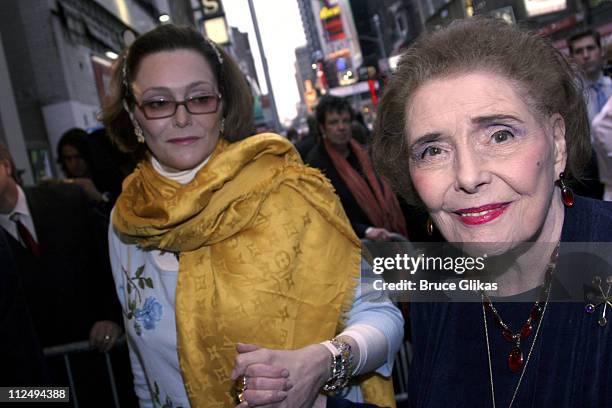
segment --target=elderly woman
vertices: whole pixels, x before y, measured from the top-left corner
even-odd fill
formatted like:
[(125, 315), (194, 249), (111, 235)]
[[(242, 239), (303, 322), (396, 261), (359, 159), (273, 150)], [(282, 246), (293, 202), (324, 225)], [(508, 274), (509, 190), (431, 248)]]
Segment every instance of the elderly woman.
[[(382, 405), (392, 405), (393, 392), (388, 376), (401, 339), (402, 317), (390, 302), (370, 303), (355, 285), (360, 269), (359, 243), (327, 181), (316, 171), (304, 167), (288, 140), (272, 134), (252, 136), (252, 99), (245, 79), (237, 66), (223, 50), (191, 28), (164, 25), (140, 37), (123, 53), (113, 77), (113, 96), (104, 110), (104, 122), (116, 142), (126, 151), (144, 151), (144, 158), (134, 173), (127, 178), (112, 214), (109, 236), (114, 278), (124, 313), (136, 389), (141, 406), (228, 407), (239, 401), (250, 406), (312, 406), (313, 402), (325, 403), (320, 391), (341, 390), (352, 376), (378, 370), (350, 395)], [(240, 375), (237, 389), (233, 382)]]
[(413, 303), (410, 312), (415, 352), (408, 389), (413, 407), (469, 406), (481, 407), (608, 406), (612, 403), (612, 325), (606, 323), (604, 306), (595, 313), (583, 303), (550, 302), (558, 243), (575, 242), (607, 242), (612, 240), (612, 207), (606, 203), (572, 196), (567, 179), (577, 177), (589, 151), (589, 132), (584, 101), (568, 62), (545, 39), (498, 21), (480, 19), (453, 22), (450, 26), (420, 39), (406, 51), (382, 99), (376, 124), (373, 157), (378, 169), (408, 201), (421, 204), (430, 214), (429, 227), (438, 229), (447, 241), (469, 243), (472, 250), (480, 250), (512, 260), (495, 277), (501, 289), (494, 295), (483, 291), (473, 303)]

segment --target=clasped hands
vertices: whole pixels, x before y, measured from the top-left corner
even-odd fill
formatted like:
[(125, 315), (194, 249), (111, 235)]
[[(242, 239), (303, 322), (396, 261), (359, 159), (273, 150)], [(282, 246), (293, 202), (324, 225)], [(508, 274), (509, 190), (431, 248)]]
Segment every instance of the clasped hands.
[(240, 403), (237, 408), (253, 407), (280, 408), (290, 407), (299, 408), (324, 407), (326, 402), (320, 391), (330, 376), (331, 354), (324, 345), (314, 344), (297, 350), (280, 350), (260, 348), (255, 345), (238, 343), (236, 347), (238, 354), (230, 377), (234, 381), (241, 376), (246, 376), (246, 388), (242, 395), (244, 402)]

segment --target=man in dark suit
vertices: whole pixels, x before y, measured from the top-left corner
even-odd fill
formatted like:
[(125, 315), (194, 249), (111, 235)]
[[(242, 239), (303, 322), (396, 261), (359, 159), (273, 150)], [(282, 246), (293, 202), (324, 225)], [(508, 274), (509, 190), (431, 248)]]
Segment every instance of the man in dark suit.
[(94, 215), (84, 193), (78, 186), (62, 183), (54, 183), (22, 189), (13, 178), (14, 166), (6, 148), (0, 145), (0, 225), (5, 229), (11, 250), (19, 271), (35, 326), (42, 344), (45, 347), (89, 338), (93, 346), (103, 350), (108, 350), (121, 334), (121, 328), (114, 322), (119, 320), (106, 250), (103, 242), (104, 232), (97, 230)]
[(7, 386), (29, 386), (46, 385), (48, 381), (46, 367), (44, 363), (42, 351), (32, 323), (19, 277), (4, 230), (0, 227), (0, 325), (3, 329), (0, 338), (0, 361), (2, 361), (2, 369), (0, 369), (0, 385)]
[[(48, 347), (89, 339), (91, 345), (101, 351), (108, 351), (123, 332), (118, 323), (121, 319), (120, 311), (114, 290), (105, 242), (106, 232), (102, 231), (83, 190), (76, 185), (62, 182), (48, 183), (35, 187), (21, 188), (13, 177), (15, 169), (7, 149), (0, 144), (0, 223), (21, 280), (30, 313), (41, 346)], [(99, 372), (103, 373), (104, 362), (101, 354), (81, 353), (71, 357), (76, 383), (77, 394), (80, 404), (88, 406), (103, 406), (96, 403), (102, 393), (95, 391), (102, 379), (93, 381)], [(66, 370), (61, 357), (47, 358), (52, 384), (67, 386)]]

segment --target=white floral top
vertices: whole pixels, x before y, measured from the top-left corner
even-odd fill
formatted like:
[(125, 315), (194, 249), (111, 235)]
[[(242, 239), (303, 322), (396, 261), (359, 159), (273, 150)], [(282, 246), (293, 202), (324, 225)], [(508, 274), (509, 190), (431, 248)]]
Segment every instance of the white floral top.
[(175, 256), (169, 253), (162, 254), (158, 251), (145, 252), (132, 245), (126, 245), (120, 242), (111, 229), (109, 236), (112, 267), (118, 295), (124, 312), (125, 325), (136, 392), (141, 407), (189, 407), (189, 401), (182, 381), (176, 345), (175, 296), (178, 273), (177, 269), (168, 269), (173, 264), (165, 258)]

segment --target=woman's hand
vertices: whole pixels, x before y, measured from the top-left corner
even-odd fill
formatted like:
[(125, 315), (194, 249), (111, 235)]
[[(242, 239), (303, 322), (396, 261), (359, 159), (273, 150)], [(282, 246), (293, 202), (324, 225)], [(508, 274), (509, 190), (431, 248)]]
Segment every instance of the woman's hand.
[(365, 238), (369, 239), (373, 241), (388, 241), (391, 239), (392, 233), (387, 230), (384, 228), (370, 227), (366, 229), (365, 234)]
[(258, 406), (274, 407), (307, 408), (313, 407), (323, 386), (328, 379), (331, 362), (331, 354), (324, 345), (316, 344), (295, 350), (278, 350), (259, 348), (255, 345), (237, 344), (238, 354), (232, 374), (232, 381), (241, 375), (247, 376), (247, 387), (243, 395), (247, 403), (239, 404), (239, 408)]
[(115, 344), (115, 343), (122, 333), (121, 327), (116, 322), (105, 320), (94, 323), (90, 331), (89, 341), (92, 347), (102, 352), (108, 352)]

